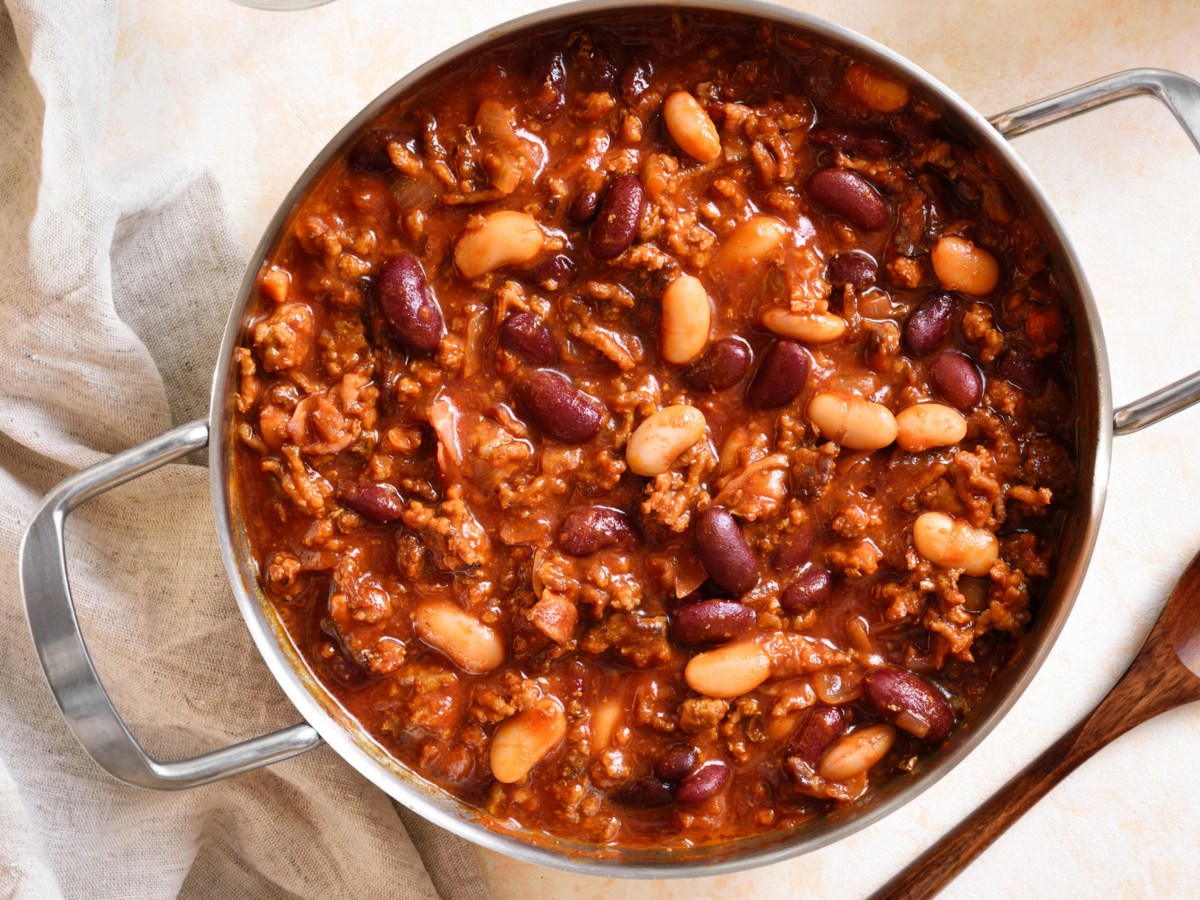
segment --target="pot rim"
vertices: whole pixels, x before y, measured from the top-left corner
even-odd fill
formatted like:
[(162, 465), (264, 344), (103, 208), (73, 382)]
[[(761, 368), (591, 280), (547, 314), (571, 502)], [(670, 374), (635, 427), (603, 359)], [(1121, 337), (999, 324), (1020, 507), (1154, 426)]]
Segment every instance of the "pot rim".
[[(251, 257), (221, 340), (210, 400), (209, 469), (217, 537), (223, 562), (241, 614), (267, 667), (294, 706), (335, 752), (378, 788), (422, 817), (480, 846), (522, 860), (582, 874), (643, 878), (684, 877), (728, 873), (783, 861), (833, 843), (881, 819), (929, 788), (965, 758), (1007, 714), (1041, 667), (1072, 609), (1092, 554), (1103, 511), (1113, 433), (1110, 371), (1097, 308), (1074, 248), (1033, 174), (989, 121), (944, 84), (896, 52), (849, 29), (802, 12), (754, 0), (685, 0), (647, 3), (640, 0), (579, 0), (521, 16), (461, 41), (409, 72), (371, 101), (333, 137), (300, 176), (275, 213)], [(949, 747), (932, 755), (919, 777), (890, 779), (863, 804), (855, 804), (790, 833), (709, 845), (685, 852), (615, 850), (613, 855), (589, 856), (563, 841), (487, 827), (484, 816), (389, 758), (309, 673), (258, 589), (256, 571), (233, 504), (230, 461), (232, 357), (261, 267), (302, 197), (353, 137), (425, 77), (480, 48), (517, 32), (586, 17), (652, 9), (728, 13), (803, 29), (857, 57), (899, 73), (953, 115), (977, 145), (986, 149), (1007, 169), (1009, 185), (1022, 191), (1021, 204), (1041, 219), (1045, 238), (1055, 252), (1056, 268), (1075, 301), (1075, 351), (1090, 380), (1078, 384), (1080, 419), (1077, 436), (1080, 477), (1091, 476), (1073, 511), (1075, 553), (1062, 553), (1052, 595), (1023, 653), (998, 676), (997, 700), (958, 734)]]

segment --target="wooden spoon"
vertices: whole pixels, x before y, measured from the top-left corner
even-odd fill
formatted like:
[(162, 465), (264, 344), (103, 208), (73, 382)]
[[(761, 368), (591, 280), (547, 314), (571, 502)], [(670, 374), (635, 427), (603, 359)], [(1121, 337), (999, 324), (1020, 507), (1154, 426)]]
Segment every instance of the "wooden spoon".
[(1097, 707), (969, 816), (868, 899), (873, 900), (933, 897), (1019, 818), (1071, 772), (1112, 740), (1160, 713), (1200, 699), (1200, 554), (1196, 555), (1170, 595), (1159, 618), (1140, 651), (1124, 675)]

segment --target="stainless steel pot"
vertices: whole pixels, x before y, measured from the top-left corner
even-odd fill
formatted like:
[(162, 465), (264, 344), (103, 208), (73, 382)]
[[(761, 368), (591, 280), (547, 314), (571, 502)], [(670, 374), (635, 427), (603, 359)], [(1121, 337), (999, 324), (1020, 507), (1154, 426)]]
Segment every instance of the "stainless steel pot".
[[(355, 116), (319, 154), (282, 203), (251, 260), (228, 321), (214, 375), (209, 418), (185, 425), (68, 478), (46, 497), (25, 535), (21, 549), (20, 578), (34, 644), (53, 694), (78, 742), (104, 770), (123, 782), (147, 789), (176, 790), (202, 785), (297, 755), (326, 742), (367, 779), (404, 805), (464, 838), (517, 858), (579, 872), (640, 877), (707, 875), (774, 863), (826, 845), (885, 816), (945, 775), (988, 734), (1030, 683), (1067, 619), (1090, 559), (1104, 504), (1113, 434), (1131, 433), (1200, 401), (1200, 372), (1112, 413), (1108, 359), (1093, 296), (1073, 248), (1036, 180), (1005, 140), (1126, 97), (1148, 94), (1167, 105), (1200, 151), (1200, 83), (1171, 72), (1143, 68), (1106, 77), (986, 119), (933, 77), (888, 49), (839, 26), (791, 10), (757, 2), (698, 0), (684, 4), (586, 0), (528, 15), (452, 47), (396, 83)], [(1056, 581), (1034, 624), (1025, 652), (1008, 667), (947, 746), (923, 761), (915, 776), (893, 779), (862, 802), (807, 823), (796, 830), (686, 851), (601, 848), (485, 824), (479, 814), (395, 762), (355, 724), (307, 671), (259, 589), (243, 529), (231, 497), (232, 351), (239, 342), (260, 268), (307, 189), (355, 135), (427, 75), (463, 59), (496, 40), (528, 29), (653, 6), (732, 12), (800, 28), (914, 84), (1003, 166), (1019, 200), (1041, 220), (1073, 316), (1078, 397), (1079, 501), (1063, 538)], [(305, 721), (290, 728), (191, 759), (163, 763), (148, 756), (124, 724), (94, 670), (77, 622), (68, 583), (63, 533), (66, 516), (86, 500), (207, 445), (218, 543), (240, 611), (266, 664)]]

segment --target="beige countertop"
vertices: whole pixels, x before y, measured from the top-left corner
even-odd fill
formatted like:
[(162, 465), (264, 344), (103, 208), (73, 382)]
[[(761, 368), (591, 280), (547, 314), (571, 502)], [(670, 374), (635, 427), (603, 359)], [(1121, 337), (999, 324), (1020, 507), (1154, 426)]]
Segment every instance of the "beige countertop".
[[(218, 0), (125, 0), (105, 155), (115, 161), (185, 149), (214, 168), (227, 194), (237, 234), (248, 255), (284, 193), (317, 151), (367, 101), (422, 60), (482, 29), (548, 4), (525, 0), (406, 2), (347, 0), (304, 13), (263, 13)], [(1096, 702), (1127, 666), (1175, 579), (1200, 546), (1200, 411), (1191, 411), (1115, 443), (1107, 510), (1091, 568), (1074, 611), (1046, 665), (1012, 712), (965, 762), (916, 800), (883, 821), (826, 849), (766, 869), (693, 881), (647, 883), (573, 876), (480, 853), (495, 897), (713, 898), (850, 897), (865, 895), (979, 803)], [(1016, 140), (1017, 149), (1036, 174), (1073, 238), (1096, 295), (1109, 345), (1115, 402), (1124, 403), (1199, 367), (1200, 158), (1165, 109), (1139, 98)], [(1200, 709), (1193, 707), (1162, 716), (1105, 750), (1041, 803), (952, 885), (946, 896), (1193, 897), (1200, 881)], [(1158, 66), (1200, 77), (1200, 3), (1096, 0), (966, 0), (945, 6), (890, 0), (790, 0), (787, 4), (833, 20), (890, 46), (949, 85), (986, 115), (1125, 67)]]

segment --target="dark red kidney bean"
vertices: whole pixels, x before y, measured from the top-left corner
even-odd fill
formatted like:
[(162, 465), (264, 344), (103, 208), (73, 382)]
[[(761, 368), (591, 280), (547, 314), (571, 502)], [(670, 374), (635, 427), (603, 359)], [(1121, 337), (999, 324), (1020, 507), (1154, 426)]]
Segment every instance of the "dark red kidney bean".
[(378, 278), (377, 293), (383, 315), (395, 337), (409, 350), (415, 352), (430, 352), (438, 346), (444, 329), (442, 313), (437, 301), (428, 285), (423, 268), (415, 258), (405, 254), (386, 261), (381, 267)]
[(813, 530), (810, 523), (806, 521), (783, 540), (777, 550), (774, 557), (774, 563), (777, 569), (785, 570), (797, 568), (807, 563), (813, 546)]
[(760, 565), (736, 520), (724, 507), (715, 506), (707, 509), (697, 517), (695, 525), (695, 539), (703, 566), (716, 586), (737, 595), (745, 593), (756, 585), (760, 572)]
[(551, 333), (540, 321), (535, 314), (528, 312), (520, 312), (509, 315), (500, 326), (499, 337), (501, 344), (506, 348), (520, 355), (529, 363), (540, 366), (549, 364), (558, 358), (558, 351)]
[(560, 114), (565, 104), (567, 74), (563, 52), (555, 49), (546, 49), (534, 56), (530, 71), (532, 90), (530, 109), (535, 116), (544, 120), (551, 120)]
[(547, 291), (557, 291), (569, 284), (574, 278), (576, 267), (572, 259), (564, 254), (557, 254), (544, 260), (528, 270), (527, 279)]
[(725, 338), (711, 345), (704, 355), (683, 370), (682, 377), (687, 385), (696, 390), (710, 393), (724, 390), (738, 383), (745, 375), (750, 365), (752, 356), (749, 346), (740, 338)]
[(627, 546), (636, 543), (638, 536), (636, 527), (631, 516), (622, 510), (600, 506), (588, 506), (573, 509), (564, 517), (558, 533), (558, 545), (566, 553), (573, 556), (587, 556), (608, 548), (622, 545)]
[(932, 743), (939, 743), (948, 736), (953, 725), (953, 714), (946, 700), (932, 685), (908, 670), (887, 666), (871, 670), (864, 679), (863, 685), (866, 698), (877, 711), (890, 717), (894, 723), (918, 737)]
[(659, 754), (654, 763), (653, 768), (655, 775), (667, 782), (678, 782), (690, 773), (694, 769), (699, 758), (699, 750), (690, 744), (680, 743), (667, 747)]
[(746, 394), (749, 405), (757, 409), (771, 409), (786, 405), (794, 400), (804, 388), (811, 368), (811, 358), (807, 350), (797, 342), (789, 340), (778, 340), (770, 347), (760, 364)]
[(846, 729), (846, 716), (839, 707), (819, 705), (810, 709), (804, 716), (802, 722), (789, 743), (787, 755), (799, 757), (810, 766), (815, 766), (823, 753)]
[(851, 285), (860, 291), (876, 283), (878, 267), (874, 258), (863, 252), (855, 251), (835, 254), (828, 260), (826, 270), (826, 280), (835, 286)]
[(611, 92), (616, 85), (617, 75), (617, 67), (609, 50), (603, 46), (594, 46), (591, 55), (589, 69), (589, 85), (592, 90), (598, 92)]
[(597, 435), (607, 416), (606, 410), (599, 401), (572, 386), (566, 378), (557, 373), (543, 370), (537, 372), (519, 388), (519, 400), (538, 428), (554, 439), (567, 443), (582, 443)]
[(886, 202), (872, 184), (855, 171), (839, 168), (825, 168), (817, 170), (809, 179), (807, 185), (810, 197), (819, 204), (859, 228), (870, 231), (882, 229), (888, 223), (888, 208)]
[(618, 805), (637, 808), (653, 808), (660, 807), (672, 802), (674, 793), (670, 784), (651, 776), (644, 776), (616, 791), (612, 797)]
[(833, 583), (832, 576), (828, 569), (820, 566), (809, 566), (798, 575), (780, 595), (780, 605), (787, 613), (801, 613), (825, 601), (831, 595)]
[(346, 506), (366, 519), (377, 524), (388, 524), (399, 519), (403, 511), (403, 503), (398, 491), (391, 485), (368, 482), (343, 482), (338, 489), (338, 499)]
[(873, 127), (831, 123), (816, 125), (809, 133), (809, 143), (819, 148), (840, 150), (852, 157), (877, 158), (890, 157), (900, 150), (900, 140), (896, 135), (883, 129)]
[(947, 293), (934, 293), (925, 298), (910, 315), (905, 323), (903, 334), (904, 342), (910, 351), (919, 356), (928, 355), (938, 348), (950, 330), (955, 306), (954, 299)]
[(705, 600), (683, 607), (674, 614), (671, 625), (671, 634), (678, 643), (688, 645), (726, 642), (742, 635), (755, 623), (756, 617), (752, 609), (735, 600)]
[(379, 174), (386, 174), (394, 171), (388, 150), (388, 144), (395, 142), (405, 143), (406, 137), (397, 132), (386, 129), (372, 129), (361, 137), (347, 155), (347, 164), (357, 170)]
[(1009, 349), (997, 361), (996, 370), (1003, 378), (1025, 393), (1035, 398), (1040, 397), (1046, 390), (1049, 379), (1046, 369), (1040, 362), (1028, 355)]
[(621, 81), (621, 91), (623, 99), (629, 104), (633, 105), (650, 86), (654, 72), (653, 66), (648, 58), (639, 58), (632, 61), (623, 73)]
[(947, 350), (934, 357), (930, 365), (930, 378), (939, 395), (950, 404), (960, 409), (969, 409), (977, 404), (982, 397), (983, 389), (982, 377), (978, 369), (970, 359), (960, 352)]
[(567, 210), (567, 218), (573, 224), (580, 227), (586, 226), (594, 219), (598, 211), (600, 199), (600, 195), (597, 190), (586, 187), (581, 187), (572, 200)]
[(675, 791), (675, 801), (682, 805), (695, 805), (705, 802), (720, 792), (729, 782), (731, 773), (728, 765), (721, 761), (711, 761), (703, 764), (680, 782)]
[(591, 227), (588, 248), (592, 256), (601, 260), (611, 259), (621, 254), (633, 242), (646, 205), (646, 193), (637, 175), (626, 174), (615, 177), (607, 187), (596, 218)]

